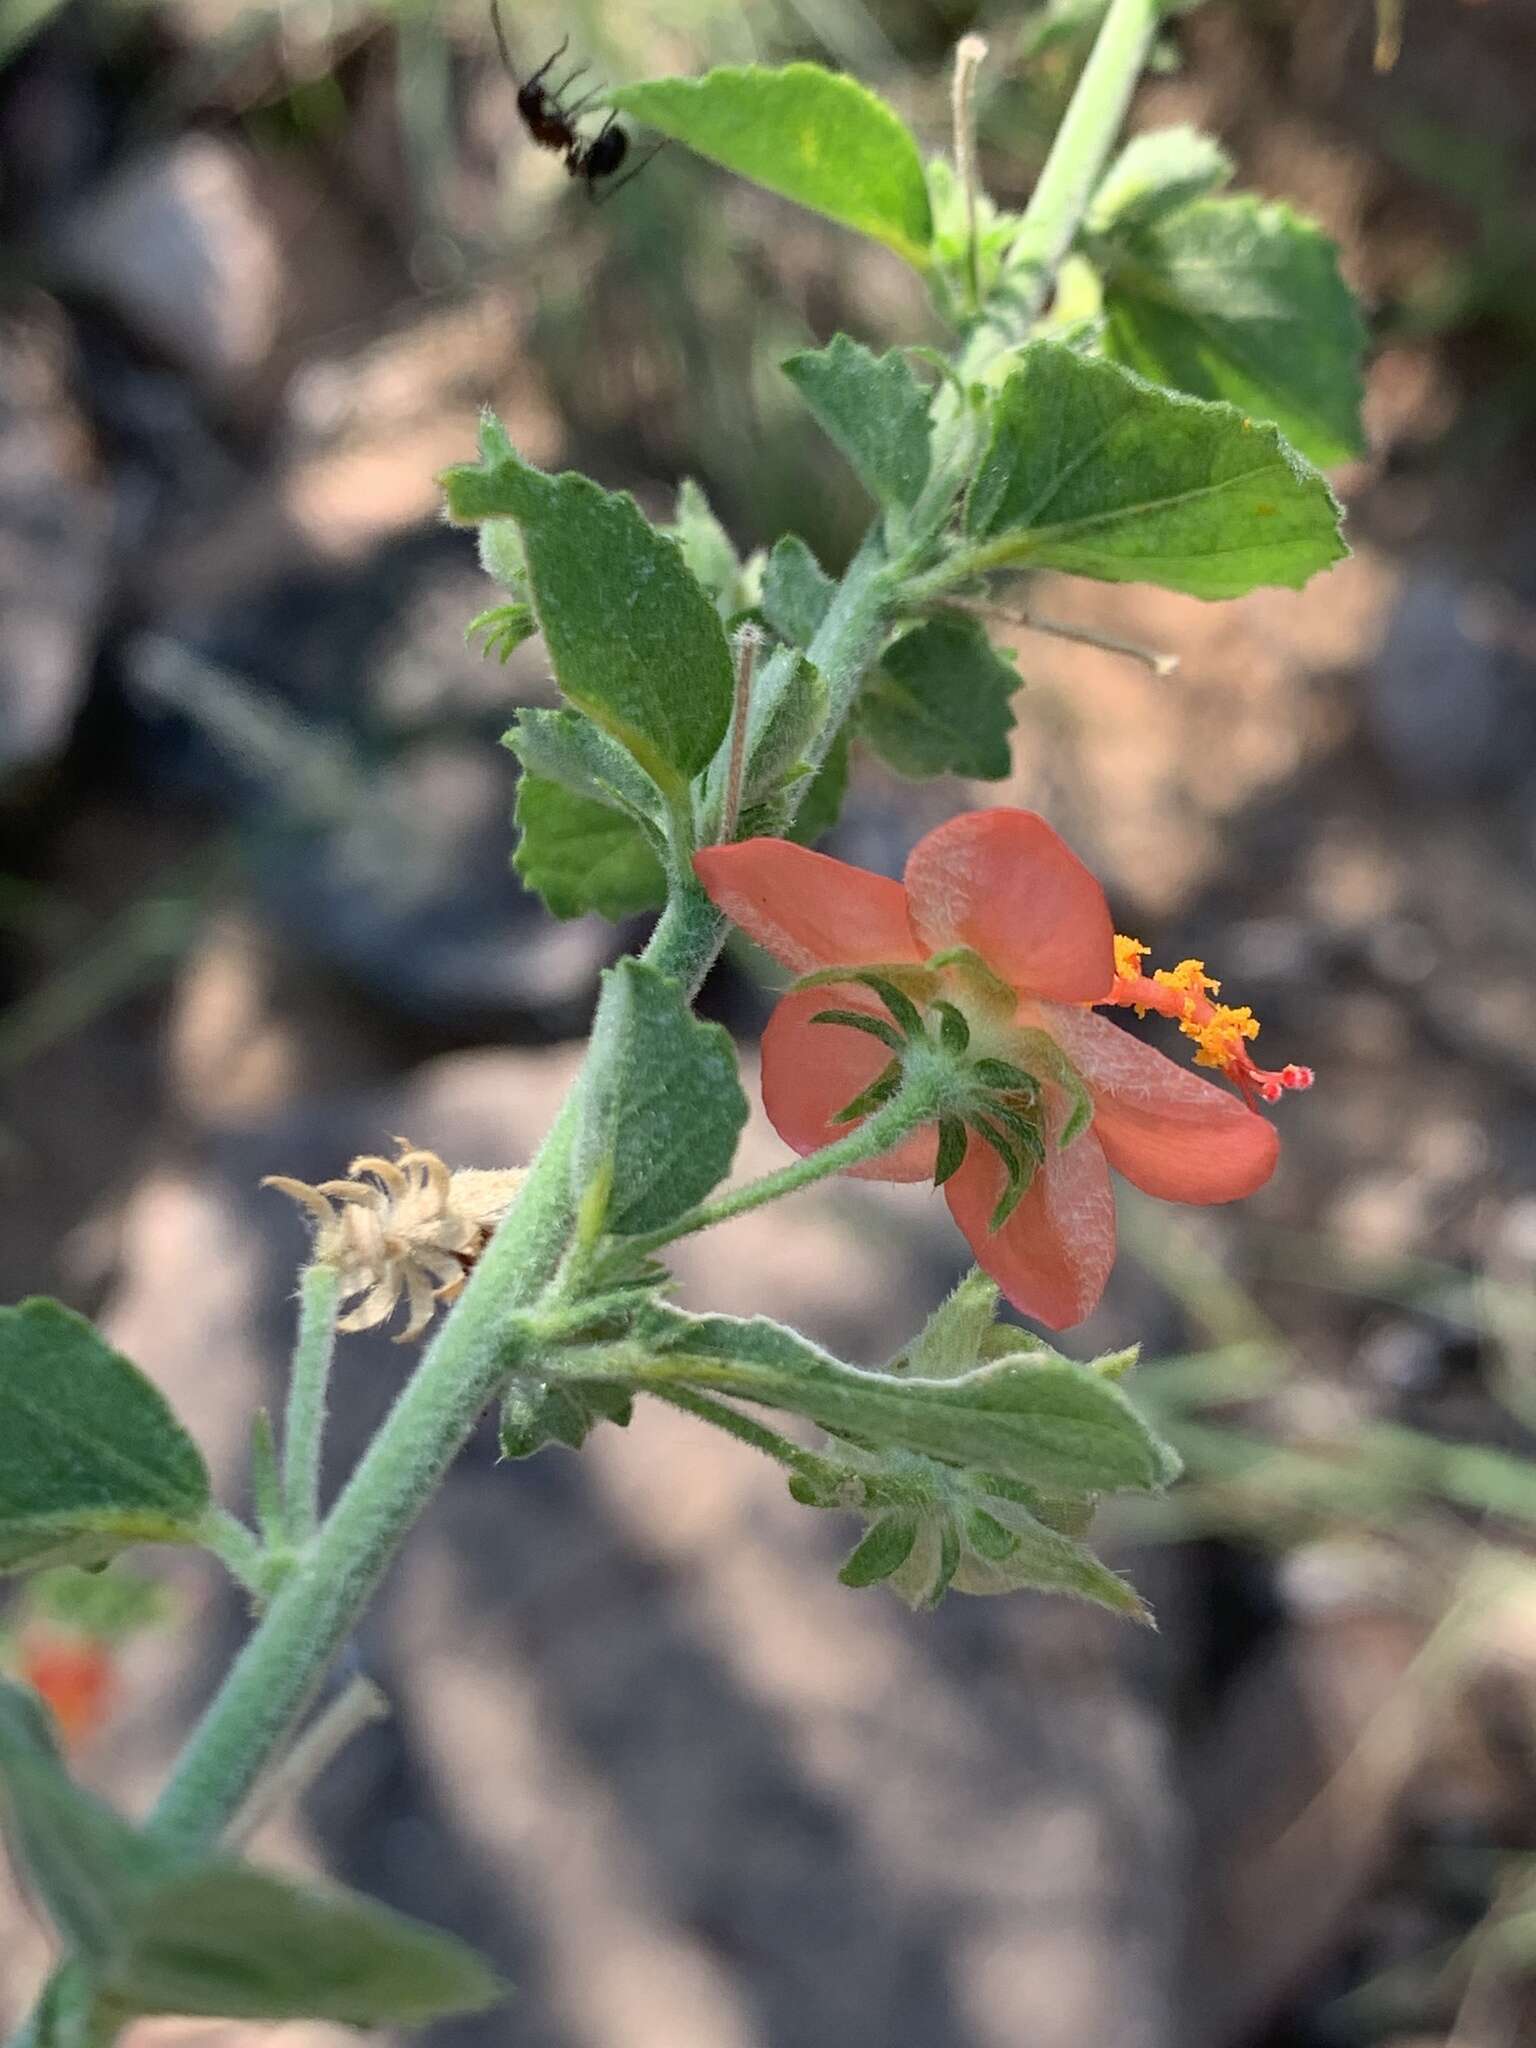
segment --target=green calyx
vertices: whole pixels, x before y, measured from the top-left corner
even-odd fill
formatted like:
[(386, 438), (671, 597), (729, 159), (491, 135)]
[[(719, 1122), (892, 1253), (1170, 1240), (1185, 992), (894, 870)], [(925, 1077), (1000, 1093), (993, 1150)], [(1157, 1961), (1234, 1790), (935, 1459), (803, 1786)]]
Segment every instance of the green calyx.
[(1045, 1031), (1008, 1024), (1018, 999), (970, 949), (952, 949), (917, 967), (908, 964), (827, 970), (804, 978), (796, 987), (858, 985), (877, 998), (880, 1009), (830, 1007), (815, 1014), (811, 1022), (860, 1031), (885, 1047), (892, 1056), (871, 1082), (831, 1117), (832, 1124), (855, 1124), (893, 1100), (920, 1069), (926, 1078), (939, 1077), (934, 1185), (943, 1185), (960, 1168), (976, 1140), (989, 1147), (1004, 1168), (1005, 1184), (989, 1223), (994, 1232), (1007, 1222), (1028, 1190), (1052, 1140), (1048, 1127), (1045, 1088), (1048, 1083), (1066, 1099), (1067, 1111), (1053, 1138), (1059, 1148), (1073, 1141), (1091, 1120), (1092, 1101), (1080, 1077)]

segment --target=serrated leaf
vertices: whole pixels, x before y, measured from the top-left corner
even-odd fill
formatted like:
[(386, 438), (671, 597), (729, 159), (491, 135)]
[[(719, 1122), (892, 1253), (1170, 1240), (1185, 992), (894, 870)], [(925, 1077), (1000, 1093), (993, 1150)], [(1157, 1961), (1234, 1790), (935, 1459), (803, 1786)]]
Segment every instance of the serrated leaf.
[(1093, 235), (1140, 228), (1213, 192), (1230, 182), (1235, 166), (1213, 137), (1186, 125), (1177, 125), (1138, 136), (1128, 143), (1108, 169), (1093, 198), (1084, 226)]
[(715, 605), (687, 568), (677, 544), (650, 526), (628, 493), (608, 493), (579, 473), (550, 476), (508, 454), (485, 466), (452, 468), (442, 479), (450, 517), (462, 523), (512, 517), (522, 533), (530, 594), (561, 691), (575, 705), (626, 748), (661, 788), (676, 792), (711, 759), (727, 727), (734, 681), (729, 648)]
[(883, 243), (920, 269), (927, 264), (932, 225), (923, 168), (915, 140), (892, 109), (858, 82), (807, 62), (780, 67), (720, 67), (697, 79), (671, 78), (623, 87), (608, 96), (615, 107), (745, 177)]
[(1206, 599), (1232, 598), (1264, 585), (1296, 588), (1347, 552), (1338, 531), (1339, 509), (1323, 477), (1290, 448), (1275, 427), (1247, 417), (1232, 405), (1202, 401), (1155, 386), (1117, 364), (1085, 357), (1056, 342), (1029, 344), (996, 399), (991, 439), (971, 491), (965, 516), (977, 567), (1049, 567), (1113, 582), (1144, 581)]
[(1320, 465), (1340, 462), (1360, 453), (1364, 326), (1353, 297), (1340, 276), (1335, 245), (1320, 229), (1284, 206), (1242, 197), (1202, 201), (1140, 226), (1116, 228), (1092, 246), (1104, 275), (1105, 353), (1152, 380), (1204, 398), (1228, 400), (1256, 418), (1273, 422), (1301, 453)]
[(196, 1543), (210, 1496), (208, 1474), (201, 1455), (158, 1390), (131, 1362), (107, 1345), (87, 1321), (52, 1301), (35, 1299), (0, 1310), (0, 1573), (51, 1564), (99, 1565), (124, 1548), (139, 1542)]
[(928, 477), (930, 452), (928, 396), (899, 349), (878, 357), (842, 333), (822, 350), (801, 352), (785, 360), (782, 369), (879, 505), (913, 507)]
[(732, 618), (742, 607), (742, 565), (733, 543), (711, 507), (702, 487), (692, 478), (685, 478), (679, 489), (670, 536), (677, 542), (687, 567), (714, 602), (723, 622)]
[(614, 921), (661, 904), (665, 899), (666, 883), (663, 865), (638, 825), (627, 815), (539, 776), (525, 773), (519, 781), (515, 817), (520, 835), (512, 864), (527, 886), (538, 893), (554, 916), (568, 919), (592, 910)]
[(761, 611), (771, 629), (793, 647), (808, 648), (830, 607), (837, 586), (818, 565), (810, 548), (796, 535), (785, 535), (775, 544), (765, 567), (761, 598)]
[(973, 620), (945, 617), (924, 622), (888, 647), (864, 684), (857, 703), (857, 731), (892, 769), (916, 780), (948, 773), (981, 779), (999, 779), (1011, 771), (1009, 735), (1015, 723), (1010, 700), (1022, 683), (1016, 668), (993, 649), (983, 629)]
[(655, 1347), (656, 1355), (633, 1379), (638, 1386), (679, 1381), (805, 1415), (836, 1435), (916, 1451), (945, 1463), (983, 1468), (1045, 1491), (1076, 1493), (1160, 1489), (1175, 1475), (1178, 1463), (1172, 1452), (1155, 1437), (1121, 1392), (1090, 1369), (1058, 1358), (999, 1361), (942, 1381), (869, 1373), (844, 1364), (794, 1333), (766, 1319), (690, 1318), (670, 1309), (652, 1306), (637, 1323), (637, 1332)]
[(603, 1175), (610, 1175), (605, 1221), (611, 1235), (636, 1235), (663, 1227), (703, 1199), (728, 1171), (748, 1112), (729, 1035), (721, 1026), (694, 1018), (675, 982), (636, 959), (627, 959), (605, 973), (577, 1103), (577, 1130), (572, 1152), (572, 1190), (577, 1200)]
[(580, 713), (528, 708), (519, 711), (514, 725), (503, 737), (502, 744), (513, 752), (527, 771), (606, 808), (621, 810), (637, 820), (660, 824), (664, 808), (655, 785), (627, 751)]

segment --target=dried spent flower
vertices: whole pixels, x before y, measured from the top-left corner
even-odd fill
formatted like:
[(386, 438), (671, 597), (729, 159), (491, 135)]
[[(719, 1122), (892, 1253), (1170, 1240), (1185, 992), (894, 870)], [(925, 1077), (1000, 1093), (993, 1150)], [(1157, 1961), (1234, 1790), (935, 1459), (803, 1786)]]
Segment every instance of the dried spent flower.
[(451, 1302), (463, 1288), (470, 1269), (525, 1179), (524, 1169), (450, 1169), (434, 1152), (412, 1147), (398, 1136), (396, 1160), (366, 1154), (351, 1161), (347, 1177), (313, 1185), (285, 1176), (268, 1176), (260, 1184), (281, 1190), (309, 1211), (315, 1223), (313, 1262), (334, 1267), (341, 1279), (340, 1305), (355, 1304), (338, 1318), (337, 1329), (348, 1332), (365, 1330), (385, 1324), (404, 1299), (409, 1320), (393, 1341), (409, 1342), (423, 1334), (439, 1303)]

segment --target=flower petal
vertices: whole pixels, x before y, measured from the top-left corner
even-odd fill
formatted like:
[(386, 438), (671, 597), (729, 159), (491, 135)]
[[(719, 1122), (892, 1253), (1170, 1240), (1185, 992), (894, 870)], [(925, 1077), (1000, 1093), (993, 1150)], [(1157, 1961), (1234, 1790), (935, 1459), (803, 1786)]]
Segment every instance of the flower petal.
[(1097, 1000), (1107, 994), (1114, 978), (1113, 925), (1101, 885), (1044, 820), (1033, 812), (1000, 807), (961, 815), (927, 834), (912, 850), (904, 873), (912, 927), (927, 952), (960, 945), (973, 947), (1001, 977), (1023, 992), (1062, 1002)]
[(1115, 1256), (1115, 1216), (1113, 1196), (1102, 1151), (1091, 1129), (1062, 1151), (1053, 1145), (1018, 1206), (995, 1235), (987, 1227), (1005, 1186), (1005, 1172), (994, 1151), (973, 1136), (964, 1163), (944, 1188), (952, 1212), (981, 1264), (1015, 1307), (1050, 1328), (1061, 1329), (1082, 1321), (1098, 1304)]
[(907, 916), (905, 891), (897, 882), (778, 838), (760, 838), (703, 849), (694, 856), (695, 873), (718, 908), (776, 959), (799, 975), (833, 966), (917, 961), (921, 956)]
[(1149, 1195), (1189, 1204), (1213, 1204), (1246, 1197), (1268, 1180), (1276, 1164), (1280, 1142), (1274, 1126), (1227, 1089), (1170, 1060), (1105, 1017), (1084, 1011), (1046, 1008), (1042, 1013), (1045, 1026), (1088, 1085), (1095, 1101), (1094, 1130), (1112, 1167)]
[[(832, 1125), (830, 1118), (872, 1084), (894, 1055), (878, 1039), (852, 1027), (811, 1022), (816, 1014), (830, 1008), (868, 1011), (872, 1016), (887, 1016), (877, 999), (861, 984), (841, 984), (793, 991), (779, 1002), (768, 1022), (762, 1041), (762, 1092), (765, 1109), (778, 1134), (796, 1151), (806, 1155), (848, 1135), (855, 1124)], [(914, 1133), (892, 1152), (849, 1170), (858, 1177), (907, 1182), (931, 1179), (936, 1164), (937, 1128), (925, 1128)]]

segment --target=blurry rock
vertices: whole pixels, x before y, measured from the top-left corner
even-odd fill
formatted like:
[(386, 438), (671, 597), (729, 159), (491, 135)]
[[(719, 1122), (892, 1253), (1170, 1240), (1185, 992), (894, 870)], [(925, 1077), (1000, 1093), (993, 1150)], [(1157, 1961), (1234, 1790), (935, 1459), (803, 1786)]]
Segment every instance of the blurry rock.
[(65, 742), (85, 692), (108, 578), (110, 499), (95, 476), (88, 432), (69, 390), (68, 341), (61, 321), (41, 305), (0, 321), (0, 620), (0, 775), (47, 758)]
[(597, 919), (559, 925), (522, 888), (510, 865), (516, 763), (497, 742), (527, 684), (464, 643), (463, 625), (487, 599), (467, 540), (436, 528), (402, 537), (358, 567), (308, 567), (227, 605), (177, 619), (174, 631), (139, 638), (126, 654), (132, 700), (147, 718), (145, 765), (154, 776), (217, 804), (242, 825), (260, 898), (309, 956), (329, 963), (391, 1009), (461, 1037), (561, 1034), (581, 1028), (614, 933)]
[(208, 135), (192, 133), (126, 164), (75, 208), (60, 230), (55, 253), (60, 272), (69, 282), (100, 297), (141, 339), (215, 393), (227, 391), (261, 363), (278, 329), (284, 285), (279, 244), (257, 199), (240, 151)]
[(579, 1029), (590, 1004), (598, 971), (615, 950), (612, 929), (596, 918), (558, 923), (521, 886), (510, 865), (514, 763), (494, 747), (428, 743), (412, 748), (374, 776), (368, 797), (324, 836), (267, 838), (258, 879), (263, 896), (309, 952), (321, 954), (405, 1014), (464, 1038), (505, 1031), (513, 1021), (553, 1034)]
[(1366, 710), (1376, 742), (1405, 787), (1426, 795), (1468, 795), (1507, 787), (1529, 771), (1536, 734), (1536, 667), (1531, 643), (1536, 623), (1523, 629), (1519, 606), (1499, 587), (1480, 585), (1447, 565), (1427, 561), (1410, 570), (1403, 583), (1378, 655), (1367, 673)]

